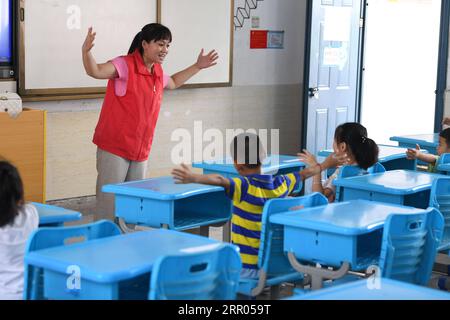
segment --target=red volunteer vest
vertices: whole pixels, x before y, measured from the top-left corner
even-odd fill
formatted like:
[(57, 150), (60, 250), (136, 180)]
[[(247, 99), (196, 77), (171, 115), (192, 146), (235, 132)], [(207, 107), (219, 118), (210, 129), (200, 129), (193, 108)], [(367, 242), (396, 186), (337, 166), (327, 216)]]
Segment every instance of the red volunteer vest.
[(143, 61), (143, 59), (138, 50), (132, 54), (124, 57), (128, 67), (128, 81), (126, 94), (122, 97), (116, 96), (115, 91), (114, 80), (109, 80), (99, 120), (94, 135), (93, 141), (99, 148), (128, 160), (142, 162), (148, 159), (159, 114), (162, 100), (163, 86), (163, 71), (161, 65), (154, 64), (152, 76), (149, 72)]

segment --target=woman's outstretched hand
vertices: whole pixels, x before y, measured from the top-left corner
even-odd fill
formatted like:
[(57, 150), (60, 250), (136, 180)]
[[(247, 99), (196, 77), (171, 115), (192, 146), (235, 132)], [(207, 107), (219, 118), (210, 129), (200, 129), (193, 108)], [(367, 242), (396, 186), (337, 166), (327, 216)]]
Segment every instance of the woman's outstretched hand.
[(94, 43), (96, 35), (96, 32), (93, 32), (93, 28), (91, 26), (88, 30), (88, 33), (84, 42), (82, 48), (83, 53), (87, 53), (91, 51), (91, 50), (95, 45)]
[(214, 50), (210, 51), (208, 54), (204, 55), (204, 49), (202, 49), (199, 55), (197, 60), (196, 65), (199, 69), (205, 69), (216, 65), (219, 57), (218, 53)]

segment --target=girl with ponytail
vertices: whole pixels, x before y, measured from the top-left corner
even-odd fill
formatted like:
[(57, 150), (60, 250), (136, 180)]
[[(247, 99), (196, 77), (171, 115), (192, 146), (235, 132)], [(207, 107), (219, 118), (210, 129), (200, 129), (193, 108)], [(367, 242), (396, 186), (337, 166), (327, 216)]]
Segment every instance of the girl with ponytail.
[(25, 203), (23, 183), (17, 168), (10, 163), (2, 160), (0, 156), (0, 300), (21, 300), (23, 296), (24, 280), (24, 257), (26, 248), (26, 244), (31, 233), (38, 228), (39, 218), (37, 210), (32, 204)]
[[(346, 165), (358, 165), (362, 170), (366, 170), (375, 164), (378, 160), (378, 156), (379, 150), (377, 144), (367, 136), (367, 131), (365, 127), (358, 123), (346, 123), (336, 127), (333, 146), (334, 154), (337, 156), (341, 156), (345, 154), (347, 155)], [(319, 192), (323, 194), (328, 198), (329, 202), (334, 202), (336, 189), (333, 182), (338, 176), (339, 172), (339, 167), (331, 177), (322, 185), (321, 174), (319, 174), (313, 177), (313, 192)], [(310, 153), (305, 149), (304, 152), (299, 154), (300, 160), (311, 166), (316, 166), (317, 162), (315, 156)]]
[(206, 55), (202, 49), (195, 63), (187, 68), (171, 76), (164, 73), (162, 65), (168, 53), (172, 38), (171, 31), (166, 27), (157, 23), (152, 23), (143, 27), (134, 38), (127, 55), (121, 56), (102, 64), (98, 64), (92, 54), (96, 34), (90, 27), (82, 49), (83, 64), (87, 75), (97, 79), (105, 79), (109, 80), (100, 116), (92, 142), (97, 145), (97, 209), (98, 215), (95, 219), (114, 219), (114, 197), (101, 192), (102, 186), (106, 184), (114, 184), (146, 178), (147, 163), (160, 110), (164, 89), (175, 89), (181, 86), (192, 77), (203, 69), (209, 68), (217, 64), (218, 54), (213, 50)]

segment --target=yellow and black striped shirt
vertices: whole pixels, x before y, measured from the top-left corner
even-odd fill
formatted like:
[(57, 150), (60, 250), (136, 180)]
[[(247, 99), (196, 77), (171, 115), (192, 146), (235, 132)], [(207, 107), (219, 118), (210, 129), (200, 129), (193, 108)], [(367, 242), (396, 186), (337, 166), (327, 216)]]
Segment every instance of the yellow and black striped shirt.
[(291, 173), (291, 174), (275, 176), (269, 175), (253, 175), (230, 179), (230, 185), (229, 196), (232, 200), (233, 204), (232, 227), (232, 243), (239, 245), (243, 268), (250, 269), (258, 269), (258, 252), (260, 244), (260, 240), (262, 224), (261, 220), (264, 205), (268, 200), (276, 198), (284, 198), (300, 187), (301, 180), (299, 173)]

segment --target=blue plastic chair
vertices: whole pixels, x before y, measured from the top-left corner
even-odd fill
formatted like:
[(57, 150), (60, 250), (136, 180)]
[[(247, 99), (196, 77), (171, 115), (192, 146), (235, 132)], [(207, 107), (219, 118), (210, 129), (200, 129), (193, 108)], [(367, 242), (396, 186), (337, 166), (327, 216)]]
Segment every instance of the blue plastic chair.
[(242, 266), (238, 248), (230, 244), (218, 244), (216, 247), (203, 250), (200, 252), (188, 253), (162, 257), (157, 260), (152, 269), (150, 284), (149, 299), (155, 300), (235, 300)]
[(320, 193), (313, 193), (313, 194), (301, 197), (295, 198), (272, 199), (265, 204), (262, 215), (262, 223), (261, 238), (258, 259), (258, 266), (260, 270), (259, 279), (241, 279), (239, 285), (238, 293), (251, 297), (255, 297), (261, 293), (265, 287), (270, 287), (277, 286), (285, 282), (297, 282), (302, 280), (303, 276), (293, 269), (287, 257), (284, 252), (284, 227), (280, 225), (269, 223), (269, 217), (273, 214), (289, 211), (293, 208), (301, 206), (306, 207), (314, 207), (328, 204), (328, 200)]
[(450, 250), (450, 177), (447, 178), (439, 178), (434, 181), (431, 189), (430, 200), (430, 207), (434, 207), (440, 211), (444, 218), (444, 230), (442, 240), (439, 246), (438, 250), (441, 251)]
[[(67, 241), (74, 240), (82, 240), (86, 241), (113, 236), (120, 235), (121, 233), (117, 225), (110, 221), (103, 220), (93, 223), (79, 226), (69, 227), (52, 227), (40, 228), (34, 231), (28, 240), (25, 253), (54, 247), (68, 245)], [(25, 263), (24, 286), (24, 300), (40, 300), (44, 299), (43, 288), (43, 270)]]
[(439, 163), (437, 164), (446, 164), (450, 163), (450, 153), (444, 153), (446, 154), (442, 154), (439, 158)]
[[(341, 167), (337, 178), (339, 179), (358, 176), (362, 175), (380, 173), (386, 172), (386, 170), (382, 164), (378, 162), (375, 165), (365, 170), (357, 166), (352, 165), (347, 166), (343, 166)], [(340, 187), (336, 187), (336, 201), (340, 202), (341, 201), (342, 201), (343, 196)]]
[(444, 227), (444, 219), (441, 213), (434, 208), (428, 208), (425, 213), (415, 214), (393, 214), (389, 216), (385, 223), (379, 265), (382, 277), (419, 285), (427, 285), (430, 278), (437, 253), (437, 249), (441, 241)]
[(377, 163), (372, 166), (373, 167), (368, 168), (367, 172), (370, 174), (378, 173), (382, 173), (386, 172), (386, 170), (384, 166), (381, 163), (377, 162)]

